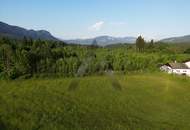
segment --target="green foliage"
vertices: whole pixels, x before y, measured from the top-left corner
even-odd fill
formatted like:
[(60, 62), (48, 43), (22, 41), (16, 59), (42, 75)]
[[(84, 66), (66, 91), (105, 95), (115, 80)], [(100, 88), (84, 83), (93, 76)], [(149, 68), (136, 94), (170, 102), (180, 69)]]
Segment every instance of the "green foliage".
[(190, 48), (189, 48), (185, 50), (184, 53), (190, 54)]
[(128, 72), (157, 71), (159, 67), (158, 66), (165, 63), (175, 61), (182, 61), (190, 58), (189, 54), (184, 54), (184, 50), (187, 45), (175, 45), (160, 43), (154, 43), (153, 40), (145, 45), (144, 39), (140, 36), (137, 40), (136, 46), (138, 49), (141, 53), (135, 51), (135, 45), (130, 45), (126, 44), (107, 47), (102, 48), (97, 46), (68, 45), (62, 42), (50, 41), (44, 41), (39, 39), (34, 41), (30, 38), (23, 37), (23, 40), (16, 40), (5, 38), (0, 39), (0, 73), (1, 77), (9, 79), (15, 79), (21, 77), (30, 77), (34, 76), (47, 77), (51, 76), (54, 77), (69, 77), (80, 76), (95, 75), (99, 74), (101, 75), (109, 71), (128, 73)]

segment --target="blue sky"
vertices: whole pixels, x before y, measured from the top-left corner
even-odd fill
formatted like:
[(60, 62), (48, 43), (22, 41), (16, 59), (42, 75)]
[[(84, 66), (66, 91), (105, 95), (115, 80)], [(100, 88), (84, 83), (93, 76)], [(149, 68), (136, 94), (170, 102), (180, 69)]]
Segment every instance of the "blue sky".
[(34, 29), (38, 30), (43, 29), (50, 31), (53, 35), (63, 39), (80, 38), (94, 37), (100, 35), (123, 36), (135, 36), (142, 35), (146, 38), (151, 39), (149, 38), (159, 39), (172, 36), (178, 36), (190, 34), (190, 0), (0, 0), (0, 20), (9, 24), (16, 25), (30, 29)]

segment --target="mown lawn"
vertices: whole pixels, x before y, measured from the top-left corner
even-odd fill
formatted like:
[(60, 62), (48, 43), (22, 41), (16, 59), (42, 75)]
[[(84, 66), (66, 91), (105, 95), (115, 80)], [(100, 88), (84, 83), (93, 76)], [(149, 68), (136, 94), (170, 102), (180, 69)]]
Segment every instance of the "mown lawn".
[(181, 77), (158, 73), (154, 73), (152, 74), (130, 74), (123, 76), (98, 76), (81, 78), (53, 79), (37, 79), (8, 81), (0, 81), (0, 129), (5, 130), (65, 130), (63, 129), (72, 130), (133, 130), (190, 130), (190, 78), (185, 77)]

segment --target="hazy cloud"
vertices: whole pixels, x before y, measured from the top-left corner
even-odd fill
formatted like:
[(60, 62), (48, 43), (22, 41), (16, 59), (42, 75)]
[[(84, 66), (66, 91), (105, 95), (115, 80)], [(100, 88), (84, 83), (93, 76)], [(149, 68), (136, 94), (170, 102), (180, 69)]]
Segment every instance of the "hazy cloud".
[(94, 31), (100, 31), (105, 23), (104, 21), (100, 21), (96, 23), (89, 27), (89, 30)]

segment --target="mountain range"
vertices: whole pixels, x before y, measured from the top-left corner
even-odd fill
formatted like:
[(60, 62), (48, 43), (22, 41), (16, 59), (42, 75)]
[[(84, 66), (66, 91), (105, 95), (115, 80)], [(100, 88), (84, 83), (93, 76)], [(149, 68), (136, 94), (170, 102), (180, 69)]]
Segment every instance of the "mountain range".
[(24, 28), (16, 26), (11, 25), (1, 22), (0, 23), (0, 36), (2, 36), (14, 38), (19, 39), (25, 37), (23, 36), (34, 39), (40, 39), (38, 38), (45, 40), (58, 40), (58, 39), (51, 35), (48, 31), (44, 30), (34, 31), (36, 30), (28, 30)]
[[(0, 22), (0, 37), (9, 37), (19, 39), (23, 38), (24, 36), (29, 38), (36, 39), (49, 40), (53, 40), (60, 41), (60, 39), (59, 39), (55, 37), (49, 32), (45, 30), (30, 30), (17, 26), (10, 25), (6, 23), (2, 22)], [(126, 43), (135, 43), (136, 39), (136, 37), (121, 37), (103, 36), (99, 36), (99, 37), (84, 39), (76, 39), (66, 40), (62, 40), (63, 41), (70, 44), (77, 44), (90, 45), (95, 41), (100, 46), (104, 46), (112, 44), (116, 44), (121, 43), (119, 44)], [(167, 38), (160, 40), (160, 42), (169, 43), (190, 43), (190, 35), (185, 35), (187, 36)]]
[(169, 43), (189, 43), (190, 41), (190, 35), (186, 35), (186, 36), (177, 37), (173, 37), (160, 40), (162, 41), (160, 42)]
[(63, 40), (66, 42), (71, 44), (75, 43), (73, 44), (78, 44), (91, 45), (95, 39), (97, 43), (97, 44), (101, 46), (104, 46), (112, 44), (121, 43), (135, 43), (136, 39), (135, 37), (120, 37), (104, 36), (100, 36), (98, 37), (86, 39), (81, 39), (67, 40)]

